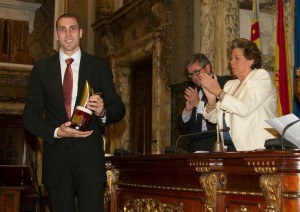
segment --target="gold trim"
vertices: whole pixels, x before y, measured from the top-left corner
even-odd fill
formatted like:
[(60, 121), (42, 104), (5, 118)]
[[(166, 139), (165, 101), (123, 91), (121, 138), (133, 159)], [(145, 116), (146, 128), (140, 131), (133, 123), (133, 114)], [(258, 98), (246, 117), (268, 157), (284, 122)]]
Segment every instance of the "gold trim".
[(254, 171), (261, 174), (269, 174), (276, 173), (277, 171), (277, 167), (254, 167)]
[(254, 196), (263, 197), (263, 193), (261, 192), (252, 192), (236, 191), (232, 191), (222, 190), (218, 190), (217, 193), (218, 194), (236, 195), (243, 196)]
[(225, 174), (220, 174), (219, 180), (220, 184), (220, 189), (224, 189), (227, 184), (227, 178)]
[(144, 198), (130, 198), (125, 201), (124, 206), (124, 212), (138, 211), (142, 212), (143, 211), (166, 211), (179, 212), (183, 212), (183, 205), (182, 201), (180, 204), (172, 204), (164, 203), (157, 199), (146, 197), (142, 197)]
[[(181, 187), (161, 186), (146, 185), (138, 184), (122, 183), (118, 183), (118, 185), (128, 186), (133, 187), (144, 188), (159, 189), (164, 190), (181, 191), (200, 192), (204, 193), (203, 189)], [(248, 192), (242, 191), (226, 190), (220, 189), (222, 190), (218, 190), (215, 192), (219, 195), (232, 195), (247, 196), (251, 196), (262, 197), (265, 195), (261, 192)], [(285, 198), (300, 198), (300, 192), (298, 193), (282, 193), (282, 195), (281, 196)]]
[(276, 164), (277, 166), (277, 162), (273, 160), (268, 161), (268, 160), (266, 161), (248, 161), (247, 164), (248, 166), (252, 166), (254, 167), (254, 171), (261, 174), (269, 174), (276, 173), (278, 169), (277, 170)]
[(203, 192), (203, 190), (202, 189), (192, 188), (177, 187), (167, 186), (151, 185), (136, 184), (124, 183), (118, 183), (118, 185), (128, 186), (133, 187), (152, 189), (160, 189), (164, 190), (181, 191), (188, 191)]
[(300, 76), (300, 68), (299, 66), (296, 70), (296, 77), (299, 78)]
[[(122, 183), (118, 183), (118, 185), (133, 187), (142, 188), (159, 189), (164, 190), (181, 191), (200, 192), (204, 193), (203, 189), (192, 188), (182, 187), (163, 186), (155, 185), (148, 185), (138, 184)], [(249, 196), (254, 196), (261, 197), (265, 195), (261, 192), (247, 192), (243, 191), (227, 190), (220, 189), (216, 191), (217, 194), (222, 195), (226, 194), (229, 195)], [(300, 192), (298, 193), (282, 193), (282, 195), (280, 196), (287, 198), (300, 198)]]
[(207, 210), (208, 211), (215, 211), (216, 209), (216, 201), (217, 187), (216, 189), (217, 183), (217, 176), (214, 174), (202, 174), (199, 178), (200, 183), (205, 195), (205, 202), (204, 206)]
[(198, 172), (203, 173), (207, 173), (211, 171), (210, 165), (208, 161), (197, 161), (195, 162), (191, 162), (190, 161), (189, 166), (192, 166), (196, 168), (194, 169)]
[(113, 184), (116, 184), (118, 182), (119, 176), (119, 171), (117, 170), (112, 170), (114, 169), (106, 171), (107, 181), (107, 185), (106, 189), (104, 193), (104, 203), (105, 211), (108, 211), (109, 202), (110, 202), (112, 197), (113, 191)]
[(276, 175), (275, 175), (266, 174), (261, 176), (259, 181), (266, 203), (266, 211), (279, 212), (281, 207), (281, 180), (280, 176)]
[(300, 197), (300, 193), (282, 193), (282, 195), (280, 196), (287, 198), (295, 198), (299, 199)]
[(64, 13), (67, 13), (68, 11), (69, 4), (69, 0), (64, 0)]

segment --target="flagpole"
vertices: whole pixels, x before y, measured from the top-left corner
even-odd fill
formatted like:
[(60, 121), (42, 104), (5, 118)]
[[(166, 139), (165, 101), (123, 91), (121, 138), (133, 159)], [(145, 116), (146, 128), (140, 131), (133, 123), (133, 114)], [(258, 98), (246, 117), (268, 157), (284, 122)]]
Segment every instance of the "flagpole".
[(259, 0), (253, 0), (253, 5), (252, 10), (253, 14), (251, 26), (251, 31), (250, 40), (254, 42), (258, 47), (261, 50), (260, 34), (259, 19)]

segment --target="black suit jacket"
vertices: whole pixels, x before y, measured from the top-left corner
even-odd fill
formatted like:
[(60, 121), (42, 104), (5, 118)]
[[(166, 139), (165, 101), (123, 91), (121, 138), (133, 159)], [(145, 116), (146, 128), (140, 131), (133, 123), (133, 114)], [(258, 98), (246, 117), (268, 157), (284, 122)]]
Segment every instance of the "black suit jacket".
[(60, 63), (58, 54), (40, 60), (35, 63), (29, 80), (26, 101), (23, 116), (23, 123), (28, 130), (37, 136), (43, 138), (43, 153), (42, 182), (48, 186), (54, 186), (58, 184), (70, 159), (70, 150), (75, 147), (77, 151), (73, 156), (78, 160), (82, 162), (86, 172), (92, 181), (99, 182), (105, 182), (106, 180), (102, 132), (104, 126), (118, 121), (122, 119), (125, 113), (125, 107), (120, 97), (116, 92), (111, 70), (105, 61), (84, 52), (82, 52), (79, 70), (78, 89), (77, 97), (75, 107), (79, 104), (83, 91), (86, 79), (95, 92), (102, 92), (106, 110), (106, 122), (103, 124), (101, 119), (93, 114), (90, 129), (94, 131), (88, 138), (54, 138), (54, 130), (69, 119), (64, 106)]
[[(189, 144), (189, 151), (192, 152), (199, 150), (211, 151), (214, 143), (216, 140), (216, 134), (217, 133), (213, 132), (208, 134), (206, 133), (201, 135), (201, 134), (197, 135), (189, 136), (190, 143)], [(186, 129), (189, 133), (193, 134), (194, 133), (198, 133), (202, 132), (202, 123), (203, 115), (201, 114), (197, 114), (197, 109), (195, 106), (192, 111), (191, 117), (189, 121), (185, 123), (182, 118), (182, 113), (179, 114), (178, 120), (182, 128)], [(218, 76), (218, 81), (221, 87), (222, 89), (227, 81), (232, 79), (232, 77), (227, 75), (225, 76)], [(207, 131), (211, 131), (216, 130), (216, 125), (211, 123), (206, 120)], [(205, 106), (207, 102), (205, 95), (203, 99), (205, 102)], [(197, 142), (200, 144), (194, 145), (193, 146), (193, 142)], [(198, 91), (200, 91), (200, 88), (198, 87)], [(194, 87), (197, 87), (195, 84)]]

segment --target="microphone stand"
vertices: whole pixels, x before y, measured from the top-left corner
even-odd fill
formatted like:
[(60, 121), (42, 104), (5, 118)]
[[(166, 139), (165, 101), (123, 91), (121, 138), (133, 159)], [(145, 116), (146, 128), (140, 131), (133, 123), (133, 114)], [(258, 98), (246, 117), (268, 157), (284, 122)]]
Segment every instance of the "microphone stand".
[(215, 143), (214, 144), (213, 152), (224, 152), (224, 149), (223, 144), (220, 140), (219, 129), (218, 123), (216, 126), (217, 132), (217, 139)]
[(265, 145), (264, 145), (266, 149), (272, 149), (270, 150), (278, 149), (276, 150), (293, 149), (298, 149), (300, 148), (293, 143), (289, 141), (284, 138), (286, 132), (289, 128), (295, 124), (300, 121), (299, 119), (297, 120), (292, 122), (288, 124), (284, 127), (280, 138), (274, 138), (268, 139), (265, 141)]
[(177, 153), (177, 151), (179, 148), (177, 147), (181, 138), (186, 137), (192, 136), (195, 135), (203, 135), (208, 134), (214, 132), (216, 132), (216, 130), (211, 130), (209, 131), (205, 131), (193, 133), (181, 135), (177, 138), (175, 145), (175, 153)]
[(282, 151), (284, 148), (284, 136), (286, 132), (289, 128), (295, 124), (300, 121), (300, 119), (297, 120), (290, 123), (285, 126), (282, 132), (281, 139)]

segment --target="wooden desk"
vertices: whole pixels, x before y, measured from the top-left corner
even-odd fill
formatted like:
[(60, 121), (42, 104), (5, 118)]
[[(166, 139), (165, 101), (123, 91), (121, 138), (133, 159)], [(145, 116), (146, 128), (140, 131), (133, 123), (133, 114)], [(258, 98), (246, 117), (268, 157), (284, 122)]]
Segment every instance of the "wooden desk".
[(199, 211), (217, 211), (221, 212), (228, 211), (272, 211), (276, 212), (283, 211), (289, 212), (300, 211), (300, 151), (259, 151), (255, 152), (213, 153), (170, 155), (135, 156), (117, 157), (106, 157), (108, 184), (105, 201), (107, 206), (106, 210), (114, 212), (121, 211), (184, 211), (188, 212)]

